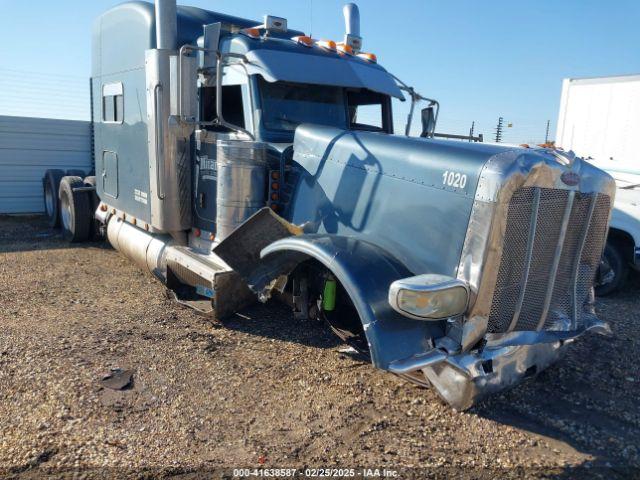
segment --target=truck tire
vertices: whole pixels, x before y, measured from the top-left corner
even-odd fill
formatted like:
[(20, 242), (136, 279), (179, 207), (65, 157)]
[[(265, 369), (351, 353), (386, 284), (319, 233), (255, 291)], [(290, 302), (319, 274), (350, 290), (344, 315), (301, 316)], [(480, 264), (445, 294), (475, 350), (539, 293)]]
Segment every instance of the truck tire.
[[(100, 224), (94, 217), (95, 213), (98, 208), (100, 201), (96, 191), (85, 192), (89, 195), (90, 200), (91, 218), (91, 228), (90, 239), (94, 241), (99, 241), (104, 239), (103, 235), (100, 228)], [(88, 176), (84, 178), (84, 185), (90, 187), (96, 188), (96, 176)]]
[(64, 176), (64, 172), (62, 170), (54, 169), (50, 169), (45, 172), (43, 179), (43, 194), (45, 211), (48, 225), (52, 228), (58, 228), (60, 224), (59, 203), (58, 193), (61, 180)]
[[(91, 200), (91, 204), (92, 214), (97, 209), (100, 202), (96, 191), (91, 191), (93, 192), (88, 192)], [(84, 186), (96, 188), (96, 180), (95, 176), (88, 176), (83, 179)]]
[(74, 192), (72, 189), (85, 186), (82, 178), (75, 176), (65, 176), (61, 181), (59, 190), (60, 208), (60, 216), (64, 237), (71, 242), (80, 242), (85, 241), (89, 238), (91, 231), (92, 218), (90, 202), (90, 198), (87, 191), (80, 191)]
[(628, 267), (623, 255), (619, 248), (613, 243), (607, 242), (605, 249), (602, 256), (595, 283), (595, 291), (596, 295), (601, 296), (609, 295), (617, 291), (624, 285), (628, 272)]

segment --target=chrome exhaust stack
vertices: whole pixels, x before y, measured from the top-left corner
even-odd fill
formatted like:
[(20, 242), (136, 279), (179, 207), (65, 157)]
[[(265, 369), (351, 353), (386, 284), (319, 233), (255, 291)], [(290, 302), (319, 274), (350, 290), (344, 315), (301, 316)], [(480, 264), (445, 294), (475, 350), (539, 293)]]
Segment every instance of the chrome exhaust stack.
[[(193, 128), (183, 126), (176, 115), (182, 106), (191, 115), (192, 108), (196, 103), (197, 58), (194, 54), (181, 60), (177, 35), (177, 9), (176, 0), (155, 0), (156, 48), (145, 50), (145, 62), (148, 150), (150, 180), (148, 202), (151, 210), (150, 223), (154, 232), (174, 235), (178, 243), (184, 243), (185, 239), (183, 232), (191, 228), (191, 167), (190, 136)], [(179, 81), (181, 76), (189, 81)]]
[(175, 50), (177, 47), (177, 9), (176, 0), (155, 0), (156, 46), (157, 49)]
[(354, 53), (360, 52), (362, 45), (362, 39), (360, 35), (360, 16), (358, 6), (353, 3), (348, 3), (343, 7), (343, 11), (345, 22), (346, 33), (344, 39), (344, 44), (348, 45), (353, 48)]

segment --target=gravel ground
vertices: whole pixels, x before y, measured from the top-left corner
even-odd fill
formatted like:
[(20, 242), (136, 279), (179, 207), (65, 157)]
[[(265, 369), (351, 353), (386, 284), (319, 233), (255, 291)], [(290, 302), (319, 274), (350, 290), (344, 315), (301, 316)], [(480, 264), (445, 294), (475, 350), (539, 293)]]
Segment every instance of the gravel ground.
[[(624, 292), (599, 302), (599, 313), (612, 324), (613, 337), (589, 335), (574, 343), (564, 360), (517, 388), (492, 398), (463, 414), (446, 407), (431, 390), (418, 388), (340, 351), (345, 347), (321, 326), (293, 321), (285, 308), (276, 304), (254, 306), (221, 326), (167, 301), (161, 285), (104, 244), (85, 244), (70, 248), (38, 218), (0, 217), (0, 476), (21, 478), (60, 477), (78, 470), (90, 476), (187, 477), (239, 467), (382, 468), (398, 470), (400, 476), (488, 478), (500, 477), (623, 478), (640, 474), (640, 373), (636, 362), (640, 353), (640, 316), (638, 312), (640, 281), (635, 275)], [(113, 368), (133, 370), (133, 384), (122, 392), (103, 387), (99, 380)]]

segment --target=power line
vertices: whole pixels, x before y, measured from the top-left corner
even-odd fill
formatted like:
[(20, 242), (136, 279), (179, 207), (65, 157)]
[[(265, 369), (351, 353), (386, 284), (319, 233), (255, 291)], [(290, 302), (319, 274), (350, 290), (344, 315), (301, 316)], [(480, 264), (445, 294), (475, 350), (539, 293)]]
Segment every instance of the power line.
[(547, 120), (546, 130), (545, 137), (545, 144), (548, 143), (549, 133), (550, 124), (550, 120)]
[(496, 143), (500, 143), (502, 139), (503, 131), (503, 117), (499, 117), (497, 125), (495, 132), (495, 141)]

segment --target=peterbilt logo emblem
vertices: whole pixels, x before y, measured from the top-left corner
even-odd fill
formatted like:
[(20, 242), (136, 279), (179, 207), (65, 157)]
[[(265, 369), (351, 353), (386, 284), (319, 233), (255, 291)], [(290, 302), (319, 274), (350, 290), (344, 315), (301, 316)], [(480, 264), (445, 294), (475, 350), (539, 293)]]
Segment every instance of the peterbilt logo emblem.
[(578, 185), (580, 181), (580, 176), (576, 173), (571, 171), (567, 171), (563, 173), (562, 172), (561, 178), (562, 182), (567, 185), (570, 186), (574, 186)]

